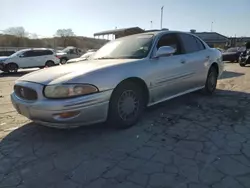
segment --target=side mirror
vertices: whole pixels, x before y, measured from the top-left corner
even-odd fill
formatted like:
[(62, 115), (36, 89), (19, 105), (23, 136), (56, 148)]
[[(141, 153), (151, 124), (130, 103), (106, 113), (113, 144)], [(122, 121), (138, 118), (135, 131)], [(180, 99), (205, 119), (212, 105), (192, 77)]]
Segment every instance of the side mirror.
[(18, 56), (21, 58), (24, 57), (24, 54), (22, 54)]
[(159, 48), (156, 53), (155, 58), (158, 58), (159, 57), (173, 55), (176, 51), (177, 50), (170, 46), (163, 46)]

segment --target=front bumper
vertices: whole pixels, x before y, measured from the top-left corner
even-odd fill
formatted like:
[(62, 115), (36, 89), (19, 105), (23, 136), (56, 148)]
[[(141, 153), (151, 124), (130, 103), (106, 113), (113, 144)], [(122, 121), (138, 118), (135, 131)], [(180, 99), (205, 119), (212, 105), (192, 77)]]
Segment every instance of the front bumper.
[(5, 69), (5, 64), (1, 62), (0, 63), (0, 70), (4, 71)]
[[(30, 101), (24, 100), (20, 98), (13, 92), (11, 95), (11, 101), (17, 112), (31, 120), (39, 124), (44, 125), (49, 127), (64, 128), (71, 128), (76, 127), (98, 123), (106, 121), (108, 113), (109, 101), (112, 91), (111, 89), (107, 91), (98, 93), (86, 96), (69, 99), (57, 100), (50, 100), (45, 98), (38, 93), (38, 99), (35, 101)], [(57, 115), (55, 115), (67, 112), (79, 112), (78, 114), (72, 117), (68, 118), (62, 118)], [(28, 83), (29, 86), (34, 89), (38, 92), (38, 88), (43, 88), (37, 84), (32, 83)], [(27, 87), (27, 83), (23, 84)]]

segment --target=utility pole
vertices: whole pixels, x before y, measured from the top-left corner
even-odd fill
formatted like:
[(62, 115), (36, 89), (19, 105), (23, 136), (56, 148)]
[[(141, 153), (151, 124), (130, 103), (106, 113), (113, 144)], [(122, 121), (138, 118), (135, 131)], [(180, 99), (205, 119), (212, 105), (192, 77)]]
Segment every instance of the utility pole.
[(211, 22), (211, 33), (213, 30), (213, 22)]
[(161, 22), (160, 27), (162, 29), (163, 18), (163, 14), (164, 6), (162, 6), (161, 9), (161, 21), (160, 24)]

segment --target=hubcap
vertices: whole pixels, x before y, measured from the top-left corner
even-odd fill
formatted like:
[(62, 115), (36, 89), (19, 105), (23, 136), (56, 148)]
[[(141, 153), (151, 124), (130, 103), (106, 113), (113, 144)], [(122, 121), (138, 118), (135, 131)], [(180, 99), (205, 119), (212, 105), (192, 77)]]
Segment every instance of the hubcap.
[(123, 92), (118, 101), (118, 111), (119, 115), (124, 121), (128, 121), (133, 119), (137, 116), (139, 108), (139, 101), (134, 91), (130, 90), (128, 90)]

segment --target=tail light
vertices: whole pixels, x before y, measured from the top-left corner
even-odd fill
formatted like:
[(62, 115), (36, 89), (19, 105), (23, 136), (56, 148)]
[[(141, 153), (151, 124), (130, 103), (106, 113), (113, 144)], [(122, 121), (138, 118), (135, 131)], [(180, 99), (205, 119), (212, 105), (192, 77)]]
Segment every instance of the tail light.
[(56, 55), (55, 57), (59, 59), (60, 59), (60, 57)]

